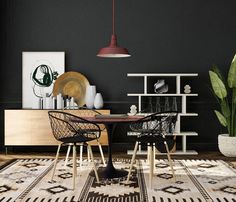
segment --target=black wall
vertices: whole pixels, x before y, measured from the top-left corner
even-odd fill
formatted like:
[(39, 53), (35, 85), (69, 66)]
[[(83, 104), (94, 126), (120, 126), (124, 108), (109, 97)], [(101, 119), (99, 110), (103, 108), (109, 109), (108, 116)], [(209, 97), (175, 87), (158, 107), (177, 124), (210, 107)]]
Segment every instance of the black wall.
[[(199, 97), (195, 97), (188, 100), (188, 111), (199, 112), (199, 117), (184, 119), (183, 124), (183, 129), (189, 129), (199, 131), (199, 137), (190, 138), (189, 148), (195, 148), (204, 150), (217, 148), (217, 134), (222, 131), (212, 111), (216, 106), (215, 101), (208, 88), (208, 71), (213, 63), (218, 64), (223, 71), (227, 72), (231, 60), (236, 52), (236, 14), (235, 10), (236, 4), (235, 0), (147, 0), (116, 0), (116, 25), (119, 44), (127, 47), (132, 55), (132, 58), (116, 59), (104, 59), (96, 57), (98, 50), (108, 44), (111, 32), (111, 0), (26, 0), (22, 1), (16, 0), (1, 0), (1, 40), (0, 47), (1, 51), (0, 66), (0, 93), (1, 123), (0, 144), (3, 145), (4, 131), (3, 110), (7, 108), (21, 108), (22, 88), (22, 76), (21, 55), (22, 51), (66, 51), (66, 71), (77, 71), (86, 75), (90, 82), (96, 85), (98, 90), (103, 94), (106, 108), (111, 108), (115, 113), (128, 111), (131, 104), (135, 103), (136, 99), (125, 96), (129, 92), (136, 92), (141, 86), (142, 79), (128, 78), (125, 74), (135, 72), (153, 72), (157, 73), (166, 72), (195, 72), (200, 74), (198, 78), (185, 80), (186, 83), (190, 83), (193, 91), (199, 93)], [(118, 143), (124, 143), (128, 141), (125, 134), (118, 133), (113, 140)]]

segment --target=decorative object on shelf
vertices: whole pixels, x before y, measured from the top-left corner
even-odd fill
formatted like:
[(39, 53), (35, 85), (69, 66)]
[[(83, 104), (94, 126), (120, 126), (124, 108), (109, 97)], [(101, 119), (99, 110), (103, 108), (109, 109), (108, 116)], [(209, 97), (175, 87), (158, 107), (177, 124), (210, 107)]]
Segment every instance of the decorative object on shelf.
[(88, 87), (87, 85), (86, 92), (86, 96), (85, 101), (87, 108), (92, 109), (94, 106), (94, 101), (96, 94), (96, 86), (94, 85), (89, 85)]
[(154, 92), (155, 92), (159, 91), (157, 90), (161, 88), (165, 85), (165, 80), (161, 79), (162, 80), (157, 80), (157, 81), (154, 85)]
[(55, 79), (65, 71), (65, 52), (22, 52), (22, 72), (23, 70), (22, 79), (23, 83), (22, 96), (22, 102), (23, 108), (35, 108), (40, 106), (38, 104), (40, 99), (41, 98), (45, 97), (47, 93), (51, 96), (53, 89), (53, 84)]
[(56, 97), (53, 96), (52, 99), (52, 109), (56, 109)]
[(38, 109), (43, 109), (43, 98), (39, 98), (40, 106), (40, 108)]
[(75, 109), (76, 108), (75, 104), (75, 100), (74, 97), (71, 97), (70, 102), (71, 109)]
[(130, 116), (136, 115), (137, 113), (137, 106), (135, 105), (131, 105), (130, 110), (131, 111), (127, 114)]
[(85, 103), (86, 89), (88, 85), (89, 87), (89, 82), (86, 77), (82, 74), (78, 72), (74, 72), (70, 71), (72, 72), (67, 72), (61, 75), (55, 82), (53, 90), (53, 96), (57, 96), (60, 92), (64, 98), (66, 96), (73, 97), (75, 102), (78, 106), (83, 106)]
[(153, 108), (152, 97), (148, 97), (148, 110), (151, 114), (152, 113), (154, 112)]
[(154, 92), (157, 93), (164, 93), (168, 92), (168, 86), (169, 85), (165, 84), (165, 80), (161, 79), (162, 80), (158, 80), (154, 85)]
[(61, 93), (59, 93), (58, 95), (57, 93), (56, 100), (57, 106), (56, 104), (57, 107), (55, 108), (59, 109), (63, 109), (64, 107), (64, 101)]
[(44, 98), (43, 96), (43, 109), (52, 109), (52, 97), (49, 97), (51, 96), (47, 93), (45, 96)]
[(228, 157), (236, 157), (236, 75), (236, 53), (229, 68), (227, 82), (224, 77), (218, 68), (215, 65), (209, 72), (210, 80), (214, 95), (215, 95), (220, 106), (221, 111), (215, 110), (214, 111), (221, 125), (227, 129), (228, 134), (220, 134), (218, 137), (218, 144), (220, 152), (224, 155)]
[(164, 110), (165, 111), (170, 111), (169, 97), (165, 97)]
[(71, 98), (68, 96), (66, 96), (65, 101), (65, 105), (66, 109), (71, 109), (71, 103), (70, 102)]
[(156, 97), (156, 112), (161, 112), (161, 106), (160, 97)]
[(99, 109), (103, 108), (104, 102), (103, 103), (103, 98), (101, 94), (102, 93), (97, 93), (94, 99), (94, 107), (97, 109)]
[(175, 98), (174, 96), (172, 99), (172, 105), (171, 110), (174, 111), (178, 111), (177, 100), (176, 96)]
[(42, 109), (42, 105), (41, 107), (42, 103), (42, 102), (41, 98), (37, 98), (37, 101), (33, 102), (32, 105), (32, 109)]
[(118, 58), (129, 57), (131, 56), (126, 48), (120, 47), (118, 46), (117, 41), (117, 37), (115, 33), (115, 0), (113, 0), (112, 3), (113, 8), (112, 9), (112, 34), (111, 38), (110, 45), (101, 49), (100, 50), (97, 55), (98, 57), (113, 58)]
[(184, 88), (184, 93), (187, 94), (191, 93), (191, 89), (190, 85), (185, 85)]

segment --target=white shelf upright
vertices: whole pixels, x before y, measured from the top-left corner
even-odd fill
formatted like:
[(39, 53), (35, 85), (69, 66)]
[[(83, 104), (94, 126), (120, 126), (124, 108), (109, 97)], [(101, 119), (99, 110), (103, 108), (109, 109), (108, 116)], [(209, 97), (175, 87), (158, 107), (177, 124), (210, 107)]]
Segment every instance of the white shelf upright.
[[(186, 94), (181, 92), (181, 78), (184, 77), (196, 77), (199, 75), (196, 73), (128, 73), (127, 76), (130, 77), (143, 77), (143, 84), (144, 90), (143, 88), (143, 93), (128, 93), (127, 96), (131, 96), (138, 97), (138, 111), (142, 111), (142, 97), (149, 96), (163, 96), (167, 97), (172, 96), (177, 97), (181, 97), (181, 104), (182, 108), (181, 113), (178, 114), (176, 126), (174, 135), (177, 137), (182, 137), (182, 148), (179, 152), (178, 150), (174, 152), (174, 154), (179, 155), (193, 155), (197, 154), (197, 152), (193, 150), (187, 150), (187, 136), (195, 136), (199, 135), (196, 132), (192, 131), (191, 132), (185, 131), (181, 131), (181, 117), (192, 116), (198, 116), (198, 114), (196, 113), (188, 113), (186, 108), (187, 104), (187, 97), (192, 96), (198, 96), (198, 94), (194, 93)], [(176, 81), (176, 93), (166, 93), (160, 94), (148, 93), (148, 78), (151, 77), (158, 77), (156, 78), (165, 77), (175, 77)], [(140, 146), (138, 153), (139, 154), (145, 154), (148, 152), (141, 150)], [(128, 132), (128, 135), (137, 135), (137, 133)], [(133, 153), (130, 151), (128, 151), (128, 155), (129, 154)], [(143, 115), (148, 115), (148, 113), (143, 113)], [(156, 153), (159, 154), (164, 154), (162, 153)]]

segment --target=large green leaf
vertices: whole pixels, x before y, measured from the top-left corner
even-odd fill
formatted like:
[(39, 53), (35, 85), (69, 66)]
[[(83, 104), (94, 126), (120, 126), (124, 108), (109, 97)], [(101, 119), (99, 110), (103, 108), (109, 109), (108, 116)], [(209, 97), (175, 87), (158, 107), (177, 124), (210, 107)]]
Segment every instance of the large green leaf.
[(227, 122), (225, 118), (219, 111), (215, 110), (214, 111), (218, 119), (222, 126), (223, 125), (225, 128), (227, 126)]
[(225, 86), (223, 82), (222, 81), (215, 72), (211, 71), (209, 71), (209, 74), (212, 87), (215, 94), (219, 99), (223, 100), (223, 97), (224, 99), (227, 95), (227, 91)]
[(231, 113), (230, 108), (228, 102), (224, 99), (225, 100), (221, 100), (220, 104), (221, 108), (221, 111), (225, 118), (226, 116), (226, 118), (230, 117)]
[(235, 105), (236, 103), (236, 87), (234, 87), (232, 91), (233, 91), (232, 96), (232, 101)]
[(236, 87), (236, 53), (232, 61), (228, 74), (228, 86), (231, 88)]
[(212, 71), (216, 73), (218, 77), (222, 80), (225, 85), (227, 85), (225, 83), (225, 79), (221, 71), (218, 67), (217, 65), (213, 64), (211, 70)]

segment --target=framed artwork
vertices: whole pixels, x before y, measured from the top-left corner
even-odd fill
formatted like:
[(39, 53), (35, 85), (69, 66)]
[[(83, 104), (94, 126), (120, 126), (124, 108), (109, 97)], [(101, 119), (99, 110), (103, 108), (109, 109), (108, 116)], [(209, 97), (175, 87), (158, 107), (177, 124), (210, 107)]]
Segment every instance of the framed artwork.
[(22, 108), (33, 108), (38, 109), (38, 104), (42, 98), (47, 97), (51, 97), (53, 89), (53, 85), (58, 76), (65, 72), (65, 52), (22, 52)]

